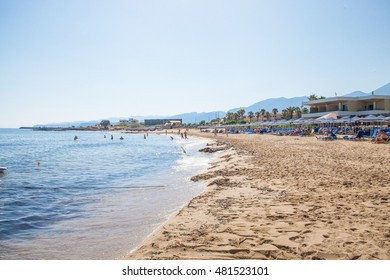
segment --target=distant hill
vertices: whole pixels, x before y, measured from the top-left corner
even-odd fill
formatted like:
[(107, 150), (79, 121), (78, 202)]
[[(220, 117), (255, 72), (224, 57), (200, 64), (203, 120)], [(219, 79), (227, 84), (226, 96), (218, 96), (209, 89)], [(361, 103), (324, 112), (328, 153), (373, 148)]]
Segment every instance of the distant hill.
[(98, 120), (94, 121), (83, 121), (65, 122), (57, 123), (41, 124), (37, 124), (32, 127), (73, 127), (71, 126), (78, 127), (83, 127), (92, 126), (97, 124), (100, 123), (101, 120)]
[(375, 90), (374, 89), (374, 94), (377, 95), (390, 95), (390, 83), (389, 83), (385, 85)]
[[(387, 84), (373, 91), (375, 95), (390, 95), (390, 83)], [(349, 93), (342, 96), (349, 97), (360, 97), (370, 95), (373, 93), (371, 92), (367, 93), (360, 91), (356, 91)]]
[[(269, 112), (271, 113), (273, 108), (277, 108), (280, 113), (283, 109), (284, 109), (291, 106), (296, 107), (300, 107), (302, 106), (302, 102), (308, 101), (308, 97), (306, 96), (301, 96), (303, 97), (286, 98), (282, 97), (278, 98), (272, 98), (261, 101), (244, 108), (246, 113), (247, 112), (251, 111), (255, 113), (262, 109), (264, 109)], [(235, 108), (228, 111), (229, 112), (236, 112), (241, 108)]]
[(222, 111), (215, 111), (213, 112), (205, 112), (199, 113), (195, 112), (189, 113), (180, 114), (169, 117), (171, 118), (175, 118), (182, 119), (184, 124), (185, 123), (198, 123), (203, 120), (207, 122), (211, 120), (218, 118), (216, 117), (222, 118), (226, 116), (226, 112)]
[[(244, 108), (246, 113), (251, 112), (258, 112), (261, 108), (271, 113), (273, 108), (277, 108), (279, 112), (286, 108), (291, 106), (296, 107), (301, 107), (303, 102), (308, 101), (308, 96), (300, 96), (302, 97), (287, 98), (283, 97), (277, 98), (270, 98), (245, 107)], [(203, 120), (207, 122), (218, 117), (222, 118), (226, 116), (226, 112), (222, 111), (215, 111), (213, 112), (203, 112), (201, 113), (195, 112), (179, 114), (171, 116), (132, 116), (130, 117), (142, 122), (146, 119), (173, 118), (182, 119), (184, 123), (198, 123)], [(92, 121), (81, 121), (73, 122), (55, 123), (42, 125), (35, 125), (38, 126), (54, 127), (89, 126), (100, 123), (101, 120), (96, 120)], [(390, 83), (389, 83), (373, 91), (375, 95), (390, 95)], [(371, 95), (371, 92), (367, 93), (360, 91), (355, 91), (342, 96), (353, 97), (357, 97)], [(128, 117), (115, 117), (110, 118), (101, 118), (110, 120), (111, 123), (118, 123), (120, 119), (128, 119)], [(236, 112), (241, 108), (234, 108), (227, 111), (229, 112)]]
[(353, 92), (352, 92), (348, 94), (342, 95), (345, 97), (358, 97), (367, 96), (368, 94), (361, 91), (355, 91)]

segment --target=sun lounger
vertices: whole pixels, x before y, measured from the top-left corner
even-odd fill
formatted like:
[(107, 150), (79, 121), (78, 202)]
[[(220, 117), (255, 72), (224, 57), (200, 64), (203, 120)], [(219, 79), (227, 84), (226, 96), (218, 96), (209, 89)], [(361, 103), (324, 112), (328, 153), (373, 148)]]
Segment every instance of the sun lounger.
[(332, 133), (333, 134), (324, 135), (320, 135), (316, 136), (317, 140), (322, 140), (324, 141), (331, 140), (329, 141), (333, 140), (337, 140), (337, 136), (336, 135)]
[(362, 130), (359, 130), (357, 134), (356, 135), (346, 136), (343, 137), (344, 140), (361, 140), (363, 138), (364, 134)]

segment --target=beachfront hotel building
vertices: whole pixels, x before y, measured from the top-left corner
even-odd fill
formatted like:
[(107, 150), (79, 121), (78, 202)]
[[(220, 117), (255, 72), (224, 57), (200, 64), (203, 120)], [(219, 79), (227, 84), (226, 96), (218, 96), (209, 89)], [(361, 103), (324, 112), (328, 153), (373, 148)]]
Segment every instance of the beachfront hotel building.
[(145, 126), (162, 125), (178, 125), (182, 124), (182, 119), (145, 119)]
[(374, 94), (370, 95), (357, 97), (334, 97), (303, 102), (303, 106), (307, 106), (310, 107), (310, 112), (307, 114), (303, 114), (302, 117), (307, 118), (313, 118), (320, 117), (329, 113), (333, 112), (341, 116), (349, 116), (353, 115), (356, 116), (379, 115), (390, 115), (390, 96), (386, 95), (375, 95)]

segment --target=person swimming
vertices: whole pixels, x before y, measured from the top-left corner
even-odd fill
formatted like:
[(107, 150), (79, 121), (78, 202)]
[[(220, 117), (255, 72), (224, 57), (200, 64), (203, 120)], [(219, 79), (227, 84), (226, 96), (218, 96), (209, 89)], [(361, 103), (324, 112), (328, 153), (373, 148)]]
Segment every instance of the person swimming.
[(78, 137), (76, 136), (75, 135), (74, 140), (78, 140)]
[(120, 140), (124, 140), (123, 135), (122, 137), (121, 135)]

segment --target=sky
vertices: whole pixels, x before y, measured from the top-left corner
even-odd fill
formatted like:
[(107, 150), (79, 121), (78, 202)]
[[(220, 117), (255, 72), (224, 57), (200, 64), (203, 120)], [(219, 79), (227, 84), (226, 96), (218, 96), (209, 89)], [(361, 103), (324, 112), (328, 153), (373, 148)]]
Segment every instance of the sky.
[(328, 0), (255, 1), (243, 0), (186, 0), (157, 1), (144, 0), (108, 1), (88, 0), (46, 1), (0, 0), (0, 127), (16, 127), (57, 122), (98, 120), (109, 117), (127, 117), (139, 115), (173, 115), (188, 112), (206, 112), (246, 106), (268, 98), (301, 96), (313, 94), (331, 96), (344, 94), (357, 90), (369, 92), (390, 82), (390, 1)]

